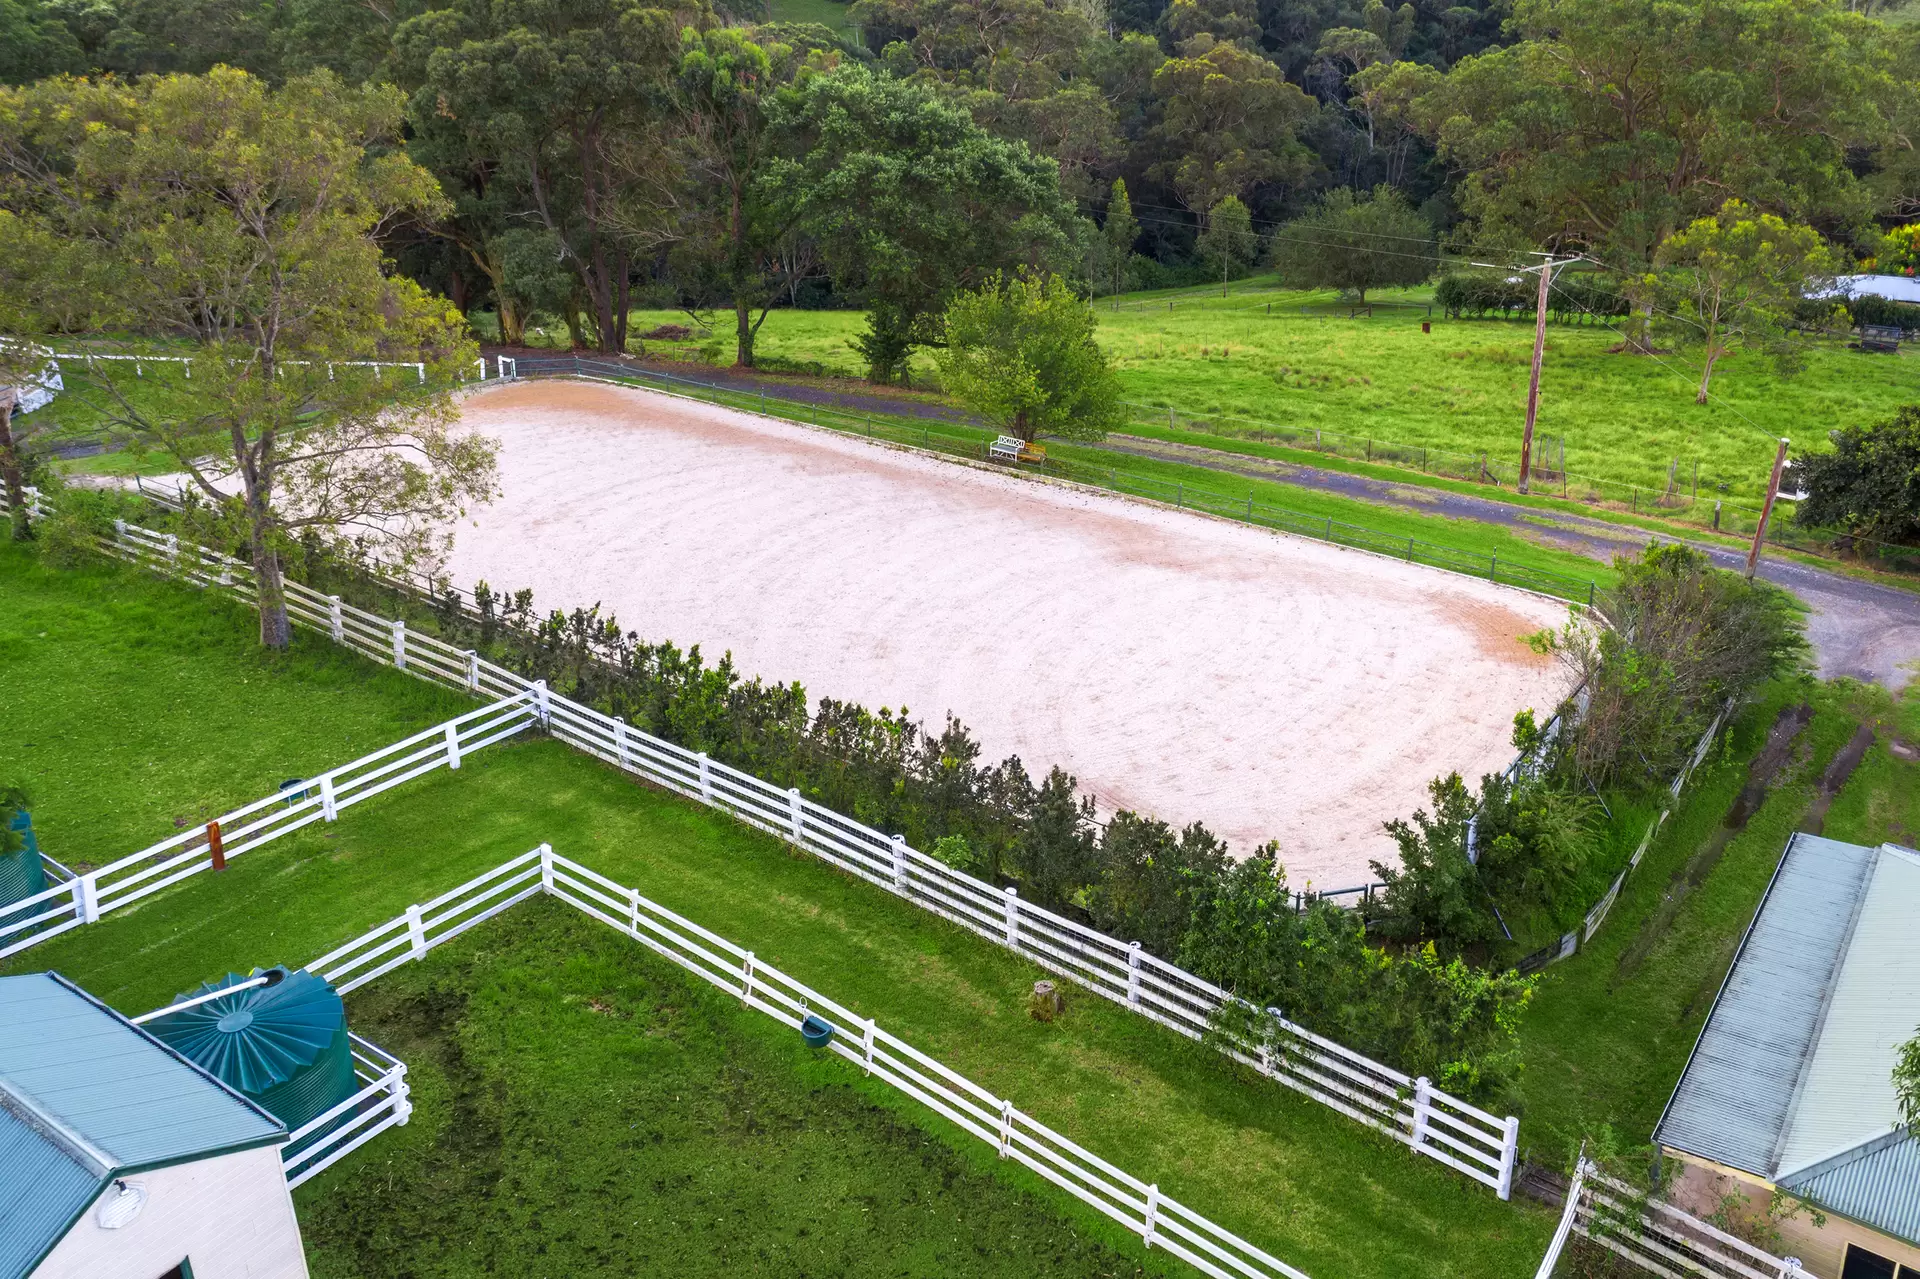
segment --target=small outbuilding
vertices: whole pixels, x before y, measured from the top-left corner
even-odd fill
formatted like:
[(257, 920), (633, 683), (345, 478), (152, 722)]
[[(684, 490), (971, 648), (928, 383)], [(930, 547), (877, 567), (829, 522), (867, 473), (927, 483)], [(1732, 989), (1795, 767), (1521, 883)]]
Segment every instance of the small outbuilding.
[(1900, 1046), (1920, 1032), (1920, 852), (1890, 844), (1870, 848), (1799, 833), (1792, 838), (1740, 947), (1654, 1138), (1686, 1167), (1673, 1195), (1677, 1205), (1704, 1217), (1715, 1213), (1731, 1194), (1746, 1198), (1755, 1217), (1763, 1219), (1776, 1193), (1811, 1208), (1777, 1221), (1782, 1247), (1822, 1279), (1920, 1279), (1920, 1137), (1902, 1125), (1892, 1075)]
[(49, 972), (0, 978), (0, 1279), (305, 1279), (308, 1273), (280, 1148), (289, 1138), (284, 1123), (59, 975)]

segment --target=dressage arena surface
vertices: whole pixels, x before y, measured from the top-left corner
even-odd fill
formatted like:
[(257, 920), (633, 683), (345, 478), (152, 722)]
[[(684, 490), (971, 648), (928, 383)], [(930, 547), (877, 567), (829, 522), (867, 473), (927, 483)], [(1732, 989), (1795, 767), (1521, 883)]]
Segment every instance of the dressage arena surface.
[(1518, 637), (1564, 620), (1565, 605), (1454, 574), (1121, 498), (1005, 476), (671, 396), (589, 383), (541, 381), (479, 392), (464, 403), (465, 423), (499, 439), (501, 498), (461, 525), (448, 571), (464, 587), (484, 578), (498, 591), (530, 586), (541, 611), (595, 604), (647, 639), (699, 645), (710, 661), (729, 650), (745, 675), (803, 683), (809, 694), (908, 709), (935, 729), (949, 710), (971, 728), (989, 761), (1017, 753), (1036, 780), (1057, 762), (1097, 796), (1102, 812), (1128, 807), (1175, 824), (1202, 821), (1242, 855), (1276, 837), (1293, 887), (1345, 888), (1373, 879), (1367, 861), (1394, 857), (1380, 824), (1424, 804), (1428, 779), (1456, 769), (1471, 780), (1506, 766), (1515, 711), (1551, 711), (1567, 682), (1556, 662), (1533, 654)]

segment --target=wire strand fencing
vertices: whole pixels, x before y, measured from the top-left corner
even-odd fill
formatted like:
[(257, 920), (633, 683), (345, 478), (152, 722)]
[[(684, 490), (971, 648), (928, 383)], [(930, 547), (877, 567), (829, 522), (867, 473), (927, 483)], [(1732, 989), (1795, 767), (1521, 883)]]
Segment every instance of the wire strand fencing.
[(1137, 1235), (1216, 1279), (1307, 1279), (1298, 1270), (1069, 1139), (853, 1010), (758, 960), (752, 952), (542, 845), (333, 950), (307, 966), (346, 994), (535, 895), (548, 894), (629, 936), (655, 953), (789, 1028), (827, 1035), (824, 1048), (904, 1093)]
[(200, 874), (223, 869), (227, 861), (317, 821), (330, 822), (344, 809), (439, 768), (459, 769), (462, 757), (524, 731), (536, 722), (530, 694), (520, 692), (435, 726), (351, 762), (257, 800), (98, 868), (77, 874), (43, 856), (51, 877), (59, 880), (41, 892), (9, 904), (0, 924), (0, 959), (10, 956)]
[(1647, 1272), (1669, 1279), (1814, 1279), (1797, 1258), (1776, 1256), (1666, 1202), (1642, 1194), (1602, 1172), (1583, 1156), (1578, 1162), (1560, 1223), (1535, 1279), (1551, 1279), (1570, 1234), (1577, 1234)]
[[(1260, 502), (1251, 492), (1244, 500), (1181, 483), (1122, 473), (1117, 469), (1052, 456), (1034, 468), (1045, 475), (1200, 512), (1462, 574), (1593, 607), (1597, 583), (1421, 539), (1392, 536), (1373, 529)], [(608, 360), (574, 357), (523, 357), (515, 363), (518, 378), (573, 377), (634, 385), (690, 399), (991, 464), (992, 433), (951, 422), (923, 420), (910, 424), (903, 419), (753, 393)]]
[(1523, 974), (1537, 971), (1570, 957), (1592, 940), (1608, 916), (1630, 876), (1636, 871), (1688, 782), (1704, 761), (1735, 708), (1735, 702), (1730, 699), (1721, 709), (1699, 739), (1693, 752), (1667, 788), (1667, 797), (1649, 823), (1633, 854), (1602, 895), (1586, 913), (1578, 926), (1546, 946), (1529, 954), (1517, 962), (1516, 969)]
[[(1123, 942), (950, 867), (893, 836), (711, 758), (666, 741), (466, 651), (287, 579), (290, 619), (380, 663), (478, 697), (504, 699), (470, 717), (497, 716), (482, 745), (536, 724), (553, 737), (645, 781), (715, 808), (1034, 961), (1038, 965), (1194, 1040), (1207, 1039), (1237, 1061), (1509, 1197), (1518, 1153), (1518, 1119), (1495, 1115), (1269, 1012), (1267, 1040), (1258, 1044), (1228, 1038), (1214, 1029), (1214, 1015), (1234, 997), (1224, 989), (1148, 953), (1137, 943)], [(102, 549), (129, 562), (253, 602), (252, 567), (169, 535), (121, 521)], [(180, 878), (205, 865), (203, 846), (181, 854)], [(75, 914), (84, 889), (46, 917)], [(197, 830), (175, 838), (183, 846), (203, 837)], [(84, 912), (55, 926), (76, 927)], [(151, 859), (151, 849), (125, 861)]]

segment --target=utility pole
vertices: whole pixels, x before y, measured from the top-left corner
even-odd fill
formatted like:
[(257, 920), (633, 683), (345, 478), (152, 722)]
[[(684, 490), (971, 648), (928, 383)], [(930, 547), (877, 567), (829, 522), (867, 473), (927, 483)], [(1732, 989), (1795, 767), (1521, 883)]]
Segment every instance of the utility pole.
[(1788, 450), (1789, 440), (1783, 436), (1779, 441), (1776, 458), (1772, 471), (1768, 490), (1754, 535), (1747, 562), (1746, 578), (1751, 581), (1755, 575), (1768, 523), (1778, 494)]
[[(1525, 494), (1529, 492), (1533, 435), (1537, 418), (1540, 379), (1543, 360), (1548, 295), (1552, 273), (1555, 269), (1583, 260), (1579, 255), (1565, 259), (1554, 260), (1550, 254), (1542, 254), (1547, 260), (1537, 266), (1518, 269), (1518, 273), (1539, 272), (1539, 280), (1536, 307), (1536, 329), (1533, 350), (1521, 456), (1518, 492)], [(1489, 266), (1475, 262), (1476, 266)]]

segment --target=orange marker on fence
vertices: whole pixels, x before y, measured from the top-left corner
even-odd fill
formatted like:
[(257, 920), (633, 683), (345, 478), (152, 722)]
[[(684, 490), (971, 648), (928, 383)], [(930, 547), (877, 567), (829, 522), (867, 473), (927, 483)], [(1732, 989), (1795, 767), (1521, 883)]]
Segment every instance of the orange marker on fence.
[(215, 871), (223, 870), (226, 865), (221, 832), (218, 821), (210, 821), (206, 829), (212, 866)]

